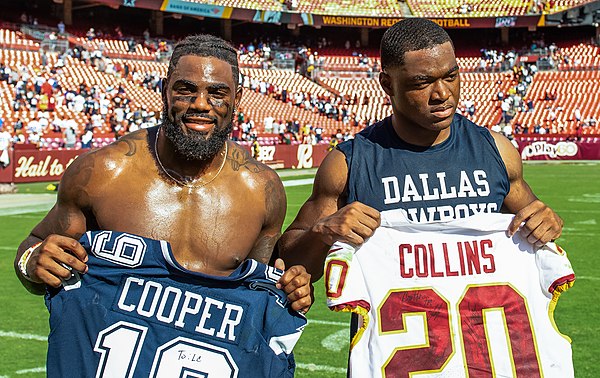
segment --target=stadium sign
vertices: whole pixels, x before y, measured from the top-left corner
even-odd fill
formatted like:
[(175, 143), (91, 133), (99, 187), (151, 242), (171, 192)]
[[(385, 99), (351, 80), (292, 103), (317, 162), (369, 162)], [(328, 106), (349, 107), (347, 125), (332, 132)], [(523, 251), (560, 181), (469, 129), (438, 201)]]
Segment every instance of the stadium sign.
[[(400, 18), (383, 18), (359, 17), (337, 16), (322, 16), (322, 26), (351, 26), (362, 27), (385, 28), (391, 27), (393, 25), (402, 19)], [(445, 28), (468, 28), (472, 27), (470, 19), (466, 18), (442, 18), (438, 19), (431, 19), (432, 21)]]
[[(10, 164), (5, 168), (0, 168), (0, 183), (16, 183), (35, 182), (58, 181), (68, 166), (81, 154), (89, 150), (62, 149), (50, 150), (38, 150), (33, 147), (24, 147), (18, 144), (16, 149), (11, 150), (9, 154)], [(301, 144), (293, 145), (277, 144), (279, 145), (262, 146), (258, 160), (273, 168), (309, 168), (319, 166), (327, 153), (328, 144), (310, 145)], [(250, 152), (250, 146), (243, 146)]]
[(538, 141), (524, 147), (521, 154), (523, 160), (536, 156), (547, 156), (553, 159), (564, 157), (569, 157), (576, 156), (578, 152), (578, 146), (573, 142), (559, 142), (555, 144), (544, 141)]
[(216, 18), (229, 18), (233, 8), (215, 5), (197, 3), (188, 1), (176, 0), (169, 0), (162, 3), (160, 10), (163, 11), (167, 11), (177, 13)]
[[(453, 18), (433, 18), (429, 19), (444, 28), (468, 29), (471, 28), (489, 28), (512, 27), (529, 27), (538, 25), (540, 22), (540, 16), (521, 16), (517, 17), (502, 17), (498, 18), (494, 17), (480, 18), (457, 17)], [(401, 20), (401, 18), (344, 16), (312, 15), (311, 21), (311, 25), (322, 26), (364, 27), (373, 28), (387, 28)]]
[(43, 151), (32, 149), (22, 149), (18, 148), (10, 152), (10, 164), (5, 168), (0, 168), (0, 183), (11, 183), (38, 182), (59, 180), (66, 169), (75, 159), (78, 155), (88, 150), (66, 150), (60, 149), (48, 151)]
[(35, 161), (33, 156), (21, 156), (17, 162), (14, 174), (14, 178), (41, 177), (60, 177), (75, 158), (71, 158), (64, 166), (59, 160), (59, 159), (48, 156), (43, 160), (39, 161)]
[[(215, 18), (239, 20), (258, 23), (270, 23), (295, 25), (330, 26), (369, 28), (388, 28), (403, 18), (397, 17), (347, 16), (329, 15), (286, 11), (282, 8), (281, 10), (257, 9), (257, 7), (253, 9), (237, 7), (216, 5), (187, 0), (96, 0), (95, 2), (104, 4), (114, 7), (124, 6), (162, 11), (197, 16)], [(529, 16), (493, 17), (474, 17), (432, 18), (431, 20), (445, 28), (492, 28), (545, 26), (545, 17), (538, 15)]]
[(548, 140), (530, 140), (530, 138), (522, 138), (517, 140), (522, 160), (600, 160), (600, 144), (592, 141), (560, 141), (552, 142)]

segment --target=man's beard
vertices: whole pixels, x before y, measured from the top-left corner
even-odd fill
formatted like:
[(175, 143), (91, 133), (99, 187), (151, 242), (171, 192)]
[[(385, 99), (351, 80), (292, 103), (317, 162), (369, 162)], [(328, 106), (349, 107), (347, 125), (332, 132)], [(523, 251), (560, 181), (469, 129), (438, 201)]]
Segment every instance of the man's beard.
[(187, 134), (183, 132), (183, 119), (173, 122), (169, 118), (165, 107), (162, 117), (162, 126), (168, 139), (170, 140), (177, 152), (188, 160), (206, 160), (215, 156), (222, 148), (233, 128), (233, 124), (231, 120), (224, 128), (219, 129), (216, 124), (211, 134), (208, 137), (207, 134), (188, 129)]

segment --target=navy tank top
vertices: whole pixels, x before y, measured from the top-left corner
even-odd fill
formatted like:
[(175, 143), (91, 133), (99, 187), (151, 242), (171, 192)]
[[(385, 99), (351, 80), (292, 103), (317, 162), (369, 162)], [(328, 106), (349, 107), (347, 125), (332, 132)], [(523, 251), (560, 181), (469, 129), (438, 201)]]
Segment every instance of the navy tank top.
[(395, 209), (405, 209), (410, 220), (417, 222), (443, 221), (465, 217), (482, 212), (499, 212), (510, 187), (506, 168), (490, 132), (457, 114), (450, 126), (450, 137), (440, 144), (424, 147), (409, 144), (399, 138), (393, 128), (390, 116), (356, 134), (354, 139), (339, 144), (338, 149), (345, 154), (348, 167), (348, 203), (359, 201), (380, 211)]

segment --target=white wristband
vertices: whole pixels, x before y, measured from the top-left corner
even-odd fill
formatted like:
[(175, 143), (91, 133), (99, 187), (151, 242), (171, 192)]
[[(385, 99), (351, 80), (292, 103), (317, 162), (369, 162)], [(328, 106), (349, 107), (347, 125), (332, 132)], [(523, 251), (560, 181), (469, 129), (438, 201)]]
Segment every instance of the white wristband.
[(27, 264), (31, 257), (33, 252), (36, 248), (42, 244), (40, 241), (27, 249), (21, 256), (19, 260), (18, 265), (19, 270), (23, 276), (25, 278), (29, 280), (30, 280), (30, 277), (27, 271)]

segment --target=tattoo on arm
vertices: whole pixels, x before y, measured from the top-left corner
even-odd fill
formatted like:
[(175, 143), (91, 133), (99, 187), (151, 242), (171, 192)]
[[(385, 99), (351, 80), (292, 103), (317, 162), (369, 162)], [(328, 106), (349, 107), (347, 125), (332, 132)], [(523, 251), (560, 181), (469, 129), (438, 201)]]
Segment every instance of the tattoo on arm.
[(235, 148), (228, 154), (227, 159), (229, 163), (234, 171), (239, 171), (242, 167), (253, 173), (259, 173), (265, 170), (265, 166), (252, 159), (249, 152), (241, 148)]
[(77, 190), (85, 189), (89, 183), (92, 177), (95, 168), (95, 164), (96, 152), (92, 152), (87, 159), (83, 165), (79, 169), (77, 184)]
[(267, 217), (275, 217), (284, 210), (282, 210), (282, 206), (285, 206), (286, 201), (285, 198), (285, 192), (280, 189), (280, 185), (277, 185), (275, 181), (269, 180), (265, 187), (265, 201), (266, 211)]
[(274, 248), (275, 244), (280, 237), (280, 233), (273, 235), (264, 235), (260, 237), (252, 251), (248, 257), (256, 260), (265, 264), (269, 264)]

